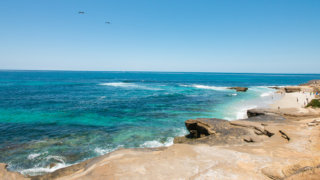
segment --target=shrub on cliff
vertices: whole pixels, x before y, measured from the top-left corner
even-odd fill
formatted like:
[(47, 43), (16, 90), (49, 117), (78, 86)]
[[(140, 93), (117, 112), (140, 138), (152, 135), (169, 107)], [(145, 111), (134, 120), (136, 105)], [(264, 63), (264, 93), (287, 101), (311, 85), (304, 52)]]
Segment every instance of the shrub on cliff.
[(307, 106), (307, 107), (320, 108), (320, 100), (318, 99), (313, 99)]

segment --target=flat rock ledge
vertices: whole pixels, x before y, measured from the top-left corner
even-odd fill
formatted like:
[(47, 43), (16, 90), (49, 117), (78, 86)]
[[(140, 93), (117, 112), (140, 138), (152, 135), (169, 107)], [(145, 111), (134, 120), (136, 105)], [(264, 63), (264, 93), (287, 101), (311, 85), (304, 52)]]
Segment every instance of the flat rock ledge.
[(232, 121), (222, 120), (224, 119), (206, 118), (192, 119), (185, 121), (186, 127), (190, 134), (180, 137), (175, 137), (174, 142), (176, 145), (181, 143), (186, 144), (197, 144), (220, 145), (226, 145), (250, 143), (257, 142), (261, 142), (266, 139), (271, 137), (277, 133), (280, 136), (279, 130), (269, 129), (266, 123), (275, 119), (275, 116), (269, 116), (263, 115), (258, 118), (242, 120)]

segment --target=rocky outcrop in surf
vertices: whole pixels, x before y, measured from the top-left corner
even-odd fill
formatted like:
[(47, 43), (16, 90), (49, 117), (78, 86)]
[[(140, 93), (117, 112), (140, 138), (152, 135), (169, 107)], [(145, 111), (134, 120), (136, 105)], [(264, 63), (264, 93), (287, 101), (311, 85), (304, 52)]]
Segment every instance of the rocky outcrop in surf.
[(227, 89), (233, 89), (237, 91), (238, 92), (245, 92), (249, 89), (246, 87), (230, 87)]

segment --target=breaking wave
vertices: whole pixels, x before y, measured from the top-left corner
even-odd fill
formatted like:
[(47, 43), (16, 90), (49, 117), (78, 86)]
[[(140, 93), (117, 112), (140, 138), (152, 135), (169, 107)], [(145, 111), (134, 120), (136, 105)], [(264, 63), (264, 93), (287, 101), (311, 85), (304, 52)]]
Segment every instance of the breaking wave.
[(203, 85), (198, 84), (194, 84), (192, 85), (181, 85), (179, 86), (188, 87), (192, 87), (200, 89), (206, 89), (220, 91), (228, 90), (228, 87), (213, 86)]
[(174, 138), (170, 137), (171, 138), (166, 138), (168, 139), (164, 142), (158, 141), (160, 140), (147, 141), (139, 146), (142, 148), (149, 147), (149, 148), (154, 147), (160, 147), (167, 146), (165, 147), (170, 146), (174, 143), (173, 142)]
[[(43, 174), (52, 172), (58, 169), (60, 169), (72, 165), (70, 164), (66, 164), (65, 162), (65, 158), (61, 156), (47, 156), (45, 159), (48, 161), (53, 160), (58, 163), (52, 163), (53, 165), (51, 168), (50, 165), (46, 167), (41, 167), (39, 164), (32, 168), (22, 170), (22, 171), (19, 172), (23, 174), (23, 175), (27, 175), (34, 176)], [(42, 154), (31, 154), (28, 156), (28, 160), (30, 156), (31, 159), (34, 158), (38, 157)]]
[(98, 85), (106, 86), (110, 86), (124, 88), (132, 88), (137, 89), (152, 90), (163, 90), (159, 88), (157, 88), (147, 87), (147, 86), (135, 84), (136, 83), (117, 82), (112, 82), (110, 83), (101, 83)]

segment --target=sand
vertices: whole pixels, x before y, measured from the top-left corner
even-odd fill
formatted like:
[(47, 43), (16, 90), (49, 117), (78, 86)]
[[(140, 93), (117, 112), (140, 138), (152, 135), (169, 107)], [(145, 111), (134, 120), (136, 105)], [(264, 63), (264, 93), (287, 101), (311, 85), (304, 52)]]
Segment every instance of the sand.
[(295, 108), (300, 109), (305, 107), (311, 100), (315, 98), (316, 97), (308, 92), (295, 92), (293, 93), (283, 93), (281, 98), (273, 104), (271, 106), (272, 108), (277, 109), (280, 107), (280, 109), (291, 108)]

